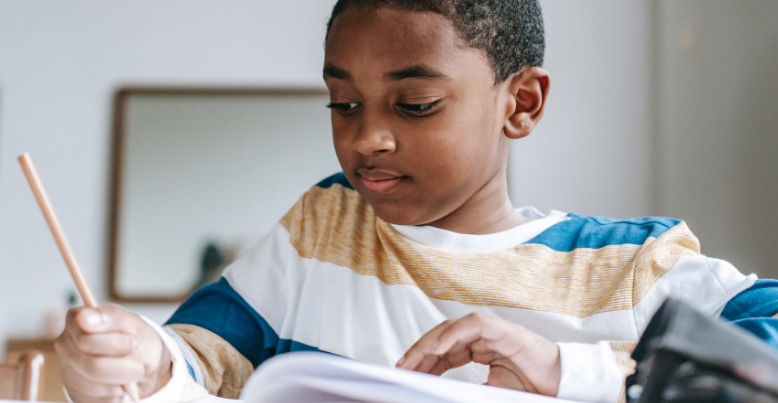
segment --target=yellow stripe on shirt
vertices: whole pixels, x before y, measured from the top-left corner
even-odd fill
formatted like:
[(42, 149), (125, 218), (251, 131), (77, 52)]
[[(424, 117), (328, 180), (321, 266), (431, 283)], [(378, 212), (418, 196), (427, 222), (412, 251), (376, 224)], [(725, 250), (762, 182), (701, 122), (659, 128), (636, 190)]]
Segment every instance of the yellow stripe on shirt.
[(313, 187), (280, 222), (290, 234), (290, 241), (301, 257), (323, 261), (348, 268), (361, 275), (374, 276), (389, 285), (404, 285), (418, 287), (431, 298), (453, 301), (475, 306), (496, 306), (550, 312), (583, 318), (599, 313), (631, 309), (661, 277), (671, 269), (681, 256), (698, 253), (698, 243), (683, 222), (657, 238), (650, 238), (642, 245), (611, 245), (596, 249), (581, 248), (568, 252), (555, 251), (544, 245), (524, 244), (498, 252), (486, 253), (452, 253), (417, 243), (400, 234), (388, 223), (378, 218), (367, 202), (354, 190), (335, 185), (329, 188)]
[(230, 344), (222, 338), (214, 333), (199, 326), (184, 324), (173, 324), (167, 326), (179, 335), (187, 344), (192, 351), (203, 376), (203, 383), (206, 390), (211, 394), (230, 399), (238, 398), (247, 379), (254, 371), (252, 364)]

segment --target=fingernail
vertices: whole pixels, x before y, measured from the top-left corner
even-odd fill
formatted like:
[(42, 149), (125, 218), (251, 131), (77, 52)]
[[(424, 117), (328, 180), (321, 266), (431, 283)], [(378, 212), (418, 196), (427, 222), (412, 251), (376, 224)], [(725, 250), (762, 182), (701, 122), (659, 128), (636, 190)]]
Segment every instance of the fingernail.
[(432, 345), (432, 351), (435, 352), (440, 345), (440, 343), (441, 342), (437, 341)]
[(397, 362), (396, 366), (400, 366), (404, 363), (405, 359), (405, 356), (402, 356), (400, 360)]
[(138, 346), (138, 342), (137, 339), (133, 338), (132, 339), (132, 351), (136, 350)]
[(90, 311), (86, 313), (86, 318), (85, 316), (86, 323), (90, 326), (95, 326), (99, 325), (103, 323), (102, 315), (97, 312), (93, 311)]

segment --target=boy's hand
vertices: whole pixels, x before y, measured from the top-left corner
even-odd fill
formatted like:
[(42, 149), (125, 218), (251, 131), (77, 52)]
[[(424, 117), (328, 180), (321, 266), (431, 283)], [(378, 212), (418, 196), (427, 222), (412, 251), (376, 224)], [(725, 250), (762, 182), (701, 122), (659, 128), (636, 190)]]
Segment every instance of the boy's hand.
[(76, 402), (117, 402), (130, 401), (121, 386), (131, 383), (138, 383), (141, 398), (147, 397), (162, 388), (170, 378), (171, 356), (156, 331), (139, 316), (116, 305), (108, 304), (95, 309), (85, 308), (74, 308), (68, 312), (66, 328), (56, 341), (55, 346), (58, 356), (58, 368), (60, 376), (72, 400)]
[(473, 313), (454, 321), (445, 321), (427, 333), (409, 349), (396, 365), (399, 368), (437, 375), (472, 362), (489, 365), (490, 369), (487, 385), (513, 389), (555, 397), (558, 393), (561, 371), (561, 364), (559, 350), (557, 345), (515, 323), (485, 314)]

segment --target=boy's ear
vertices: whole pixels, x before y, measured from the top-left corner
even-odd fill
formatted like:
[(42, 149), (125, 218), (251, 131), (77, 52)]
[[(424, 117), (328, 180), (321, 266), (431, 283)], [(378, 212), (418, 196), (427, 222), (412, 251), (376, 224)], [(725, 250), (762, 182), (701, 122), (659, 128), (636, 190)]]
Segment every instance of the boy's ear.
[(505, 135), (512, 139), (518, 139), (529, 135), (541, 118), (544, 112), (550, 85), (550, 75), (545, 69), (538, 67), (532, 67), (512, 75), (506, 82), (509, 94), (507, 114), (504, 129)]

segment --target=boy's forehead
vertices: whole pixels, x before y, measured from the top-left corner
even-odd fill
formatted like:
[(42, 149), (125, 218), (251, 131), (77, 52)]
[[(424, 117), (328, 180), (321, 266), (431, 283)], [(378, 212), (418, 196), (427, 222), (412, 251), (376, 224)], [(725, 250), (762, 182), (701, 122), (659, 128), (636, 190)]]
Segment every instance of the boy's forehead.
[(431, 12), (418, 12), (389, 7), (352, 6), (334, 19), (325, 48), (325, 75), (329, 74), (327, 68), (335, 67), (355, 75), (367, 74), (380, 75), (383, 80), (387, 74), (412, 66), (422, 66), (444, 73), (456, 69), (456, 65), (466, 62), (465, 54), (480, 53), (469, 47), (463, 46), (450, 21), (441, 15)]

